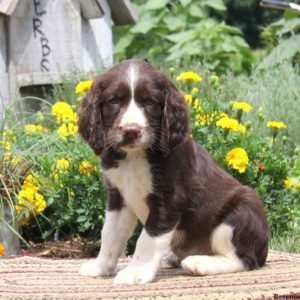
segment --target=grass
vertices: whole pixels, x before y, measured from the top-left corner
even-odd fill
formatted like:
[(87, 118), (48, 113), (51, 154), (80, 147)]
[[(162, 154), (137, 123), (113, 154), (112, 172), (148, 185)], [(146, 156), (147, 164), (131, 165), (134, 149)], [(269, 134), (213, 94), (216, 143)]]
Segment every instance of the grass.
[(300, 253), (300, 230), (296, 229), (294, 232), (284, 233), (286, 234), (273, 233), (273, 234), (269, 242), (269, 248), (273, 250), (283, 251), (293, 253)]
[(243, 75), (236, 77), (230, 74), (225, 77), (222, 91), (221, 100), (228, 101), (245, 101), (257, 108), (262, 107), (264, 110), (266, 117), (266, 121), (273, 120), (285, 122), (288, 126), (287, 131), (287, 135), (290, 141), (292, 141), (294, 145), (300, 145), (300, 124), (299, 120), (300, 110), (300, 72), (299, 68), (293, 66), (292, 62), (286, 61), (281, 64), (268, 69), (255, 71), (250, 77)]

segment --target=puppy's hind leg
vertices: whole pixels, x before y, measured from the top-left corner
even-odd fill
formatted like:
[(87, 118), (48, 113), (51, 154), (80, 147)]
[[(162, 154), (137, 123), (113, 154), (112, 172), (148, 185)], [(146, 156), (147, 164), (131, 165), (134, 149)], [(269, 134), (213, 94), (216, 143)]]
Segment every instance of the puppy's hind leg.
[(211, 244), (212, 250), (215, 255), (210, 256), (206, 255), (199, 255), (189, 256), (182, 261), (181, 264), (184, 271), (192, 275), (198, 275), (202, 276), (207, 275), (212, 275), (226, 273), (231, 273), (245, 270), (246, 269), (241, 259), (237, 256), (235, 252), (235, 248), (232, 242), (233, 230), (232, 226), (225, 223), (221, 223), (213, 232), (211, 236)]

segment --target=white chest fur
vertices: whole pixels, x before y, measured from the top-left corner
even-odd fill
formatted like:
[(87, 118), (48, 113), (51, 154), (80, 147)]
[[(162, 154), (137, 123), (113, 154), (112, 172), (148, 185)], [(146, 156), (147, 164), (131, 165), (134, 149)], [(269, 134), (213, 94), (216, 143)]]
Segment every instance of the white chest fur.
[(109, 180), (112, 185), (118, 188), (125, 202), (125, 204), (133, 210), (140, 221), (144, 224), (148, 216), (149, 212), (148, 207), (146, 203), (146, 198), (148, 194), (152, 192), (152, 177), (149, 164), (143, 151), (128, 151), (126, 159), (120, 161), (118, 167), (109, 169), (105, 171), (105, 174)]

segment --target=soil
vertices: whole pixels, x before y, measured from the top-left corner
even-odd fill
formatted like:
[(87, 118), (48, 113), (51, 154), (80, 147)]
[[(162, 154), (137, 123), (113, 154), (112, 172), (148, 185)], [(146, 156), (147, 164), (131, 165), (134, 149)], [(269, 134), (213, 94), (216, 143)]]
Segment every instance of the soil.
[(100, 241), (93, 242), (89, 242), (81, 239), (73, 239), (75, 240), (63, 241), (46, 241), (42, 243), (36, 243), (30, 242), (30, 248), (23, 246), (21, 252), (22, 255), (28, 255), (40, 257), (57, 258), (83, 258), (96, 257), (99, 251), (100, 245)]

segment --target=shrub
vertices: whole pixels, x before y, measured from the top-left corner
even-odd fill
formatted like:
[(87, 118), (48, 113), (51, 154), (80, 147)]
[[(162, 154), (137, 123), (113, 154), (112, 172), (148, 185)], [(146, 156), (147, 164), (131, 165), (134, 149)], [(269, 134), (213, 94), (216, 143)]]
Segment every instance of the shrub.
[(229, 68), (237, 72), (249, 70), (254, 58), (250, 50), (248, 45), (244, 40), (239, 29), (228, 25), (212, 17), (212, 11), (222, 16), (226, 10), (223, 0), (198, 1), (192, 0), (154, 0), (144, 1), (134, 1), (136, 10), (139, 16), (139, 21), (133, 26), (128, 26), (114, 27), (114, 33), (115, 45), (114, 52), (117, 60), (121, 60), (125, 58), (135, 58), (146, 59), (161, 64), (167, 62), (174, 64), (175, 60), (182, 64), (187, 61), (199, 61), (208, 68), (221, 72)]
[[(1, 158), (1, 198), (3, 202), (9, 195), (18, 213), (18, 219), (22, 227), (23, 236), (29, 239), (44, 238), (68, 238), (77, 236), (98, 238), (103, 222), (106, 196), (101, 171), (97, 166), (98, 160), (90, 148), (76, 136), (77, 124), (76, 106), (78, 102), (71, 105), (64, 101), (58, 101), (53, 104), (45, 103), (41, 112), (32, 115), (27, 125), (15, 124), (9, 129), (2, 129), (0, 154)], [(201, 144), (208, 149), (215, 159), (235, 177), (243, 183), (256, 189), (264, 202), (267, 216), (273, 234), (282, 235), (294, 232), (299, 226), (300, 206), (300, 165), (299, 150), (289, 150), (283, 134), (289, 129), (280, 119), (268, 119), (261, 109), (256, 109), (246, 102), (230, 102), (230, 98), (220, 101), (224, 96), (223, 79), (206, 71), (202, 71), (202, 76), (192, 71), (178, 75), (172, 70), (172, 77), (185, 94), (184, 98), (190, 109), (193, 137)], [(137, 231), (129, 244), (129, 251), (133, 250), (137, 235)], [(13, 118), (7, 114), (7, 124)], [(75, 99), (79, 97), (71, 95), (67, 98)], [(247, 121), (247, 117), (257, 122)]]
[[(1, 189), (10, 188), (9, 192), (14, 202), (19, 222), (22, 226), (24, 236), (31, 239), (36, 238), (69, 238), (78, 235), (99, 234), (102, 226), (105, 206), (105, 192), (101, 173), (98, 167), (98, 160), (88, 146), (84, 144), (77, 135), (77, 115), (73, 107), (66, 102), (58, 101), (53, 105), (45, 104), (42, 112), (33, 115), (28, 119), (32, 122), (35, 115), (35, 123), (30, 123), (25, 125), (17, 124), (9, 129), (1, 131), (1, 147), (0, 151), (2, 172), (1, 176), (6, 180), (6, 187), (2, 180)], [(7, 202), (6, 195), (2, 192), (1, 197), (2, 202)], [(15, 180), (11, 183), (10, 176)]]
[[(267, 119), (262, 109), (254, 109), (247, 103), (241, 102), (219, 101), (223, 92), (220, 78), (207, 74), (200, 83), (196, 83), (191, 80), (181, 83), (181, 88), (186, 93), (185, 99), (191, 110), (192, 134), (195, 139), (206, 148), (223, 167), (242, 183), (255, 188), (263, 200), (270, 227), (273, 233), (286, 233), (299, 227), (300, 203), (299, 148), (292, 151), (283, 136), (287, 126), (281, 122), (266, 122), (274, 119)], [(246, 116), (251, 115), (257, 122), (244, 121)], [(230, 89), (234, 89), (232, 81)]]

